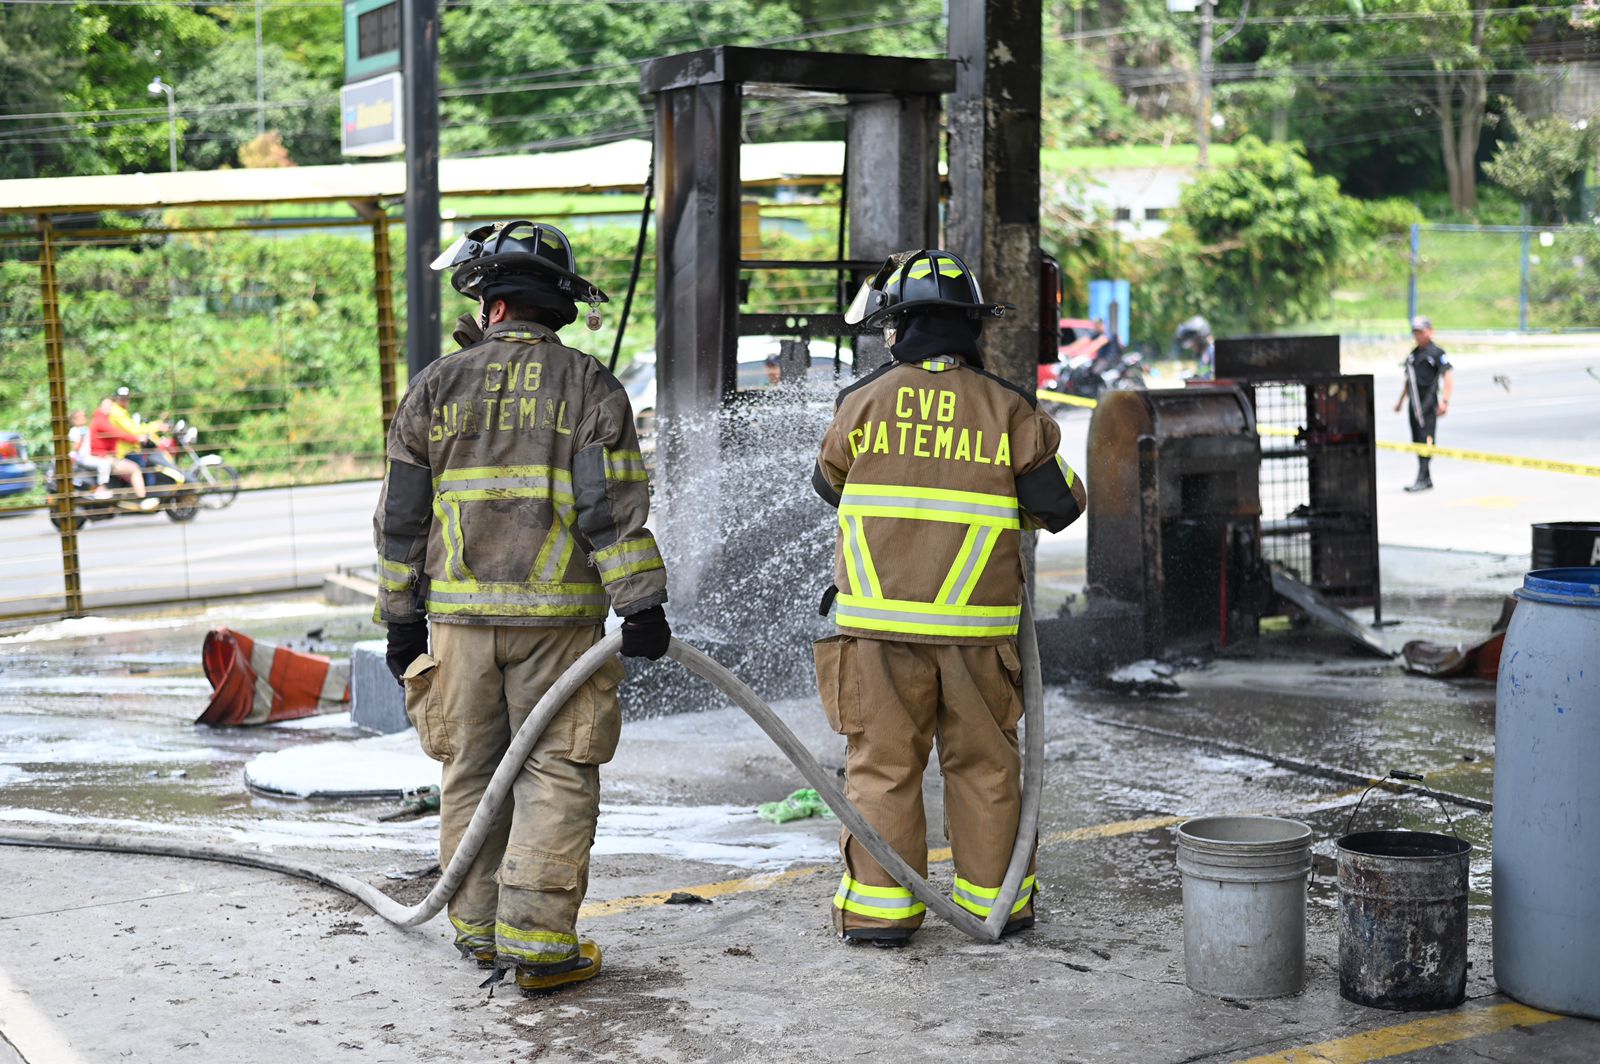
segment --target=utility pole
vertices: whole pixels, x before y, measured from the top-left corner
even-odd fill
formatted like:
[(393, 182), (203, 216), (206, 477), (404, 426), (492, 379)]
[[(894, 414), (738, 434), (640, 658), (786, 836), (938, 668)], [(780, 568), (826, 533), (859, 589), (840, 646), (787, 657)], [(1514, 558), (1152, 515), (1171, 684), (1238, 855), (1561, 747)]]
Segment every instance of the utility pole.
[(147, 85), (147, 91), (152, 95), (160, 95), (164, 93), (167, 97), (169, 114), (169, 172), (176, 172), (178, 168), (177, 161), (177, 141), (175, 95), (175, 89), (158, 75)]
[(256, 64), (256, 93), (258, 109), (258, 136), (265, 133), (264, 108), (264, 65), (262, 31), (262, 0), (255, 0), (255, 42)]
[(1200, 32), (1198, 56), (1198, 81), (1196, 127), (1197, 165), (1203, 168), (1209, 166), (1209, 150), (1212, 128), (1212, 98), (1215, 0), (1200, 0)]
[(438, 179), (439, 158), (438, 15), (437, 0), (402, 0), (405, 152), (407, 182), (405, 196), (407, 308), (407, 360), (409, 373), (413, 378), (435, 360), (440, 352), (440, 299), (439, 274), (430, 267), (440, 250), (439, 184)]

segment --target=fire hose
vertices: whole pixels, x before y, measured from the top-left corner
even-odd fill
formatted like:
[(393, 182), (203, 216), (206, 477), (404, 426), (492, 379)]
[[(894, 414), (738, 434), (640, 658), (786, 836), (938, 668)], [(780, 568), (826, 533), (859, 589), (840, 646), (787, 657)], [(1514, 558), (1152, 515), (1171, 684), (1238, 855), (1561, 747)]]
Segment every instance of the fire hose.
[[(987, 919), (981, 920), (936, 890), (904, 861), (843, 793), (832, 776), (764, 700), (734, 674), (698, 648), (673, 637), (666, 655), (722, 691), (762, 729), (877, 862), (918, 900), (961, 931), (981, 942), (997, 942), (1018, 896), (1035, 848), (1041, 797), (1044, 735), (1042, 686), (1037, 641), (1025, 596), (1020, 633), (1025, 715), (1023, 790), (1018, 829), (1005, 878)], [(277, 872), (331, 887), (356, 899), (388, 922), (405, 928), (423, 924), (443, 910), (472, 865), (532, 748), (568, 699), (620, 648), (621, 634), (614, 631), (591, 647), (547, 690), (513, 738), (449, 864), (426, 898), (414, 906), (403, 906), (376, 887), (352, 875), (257, 851), (157, 839), (128, 839), (109, 834), (72, 831), (9, 829), (0, 834), (0, 845), (151, 855), (241, 865)]]

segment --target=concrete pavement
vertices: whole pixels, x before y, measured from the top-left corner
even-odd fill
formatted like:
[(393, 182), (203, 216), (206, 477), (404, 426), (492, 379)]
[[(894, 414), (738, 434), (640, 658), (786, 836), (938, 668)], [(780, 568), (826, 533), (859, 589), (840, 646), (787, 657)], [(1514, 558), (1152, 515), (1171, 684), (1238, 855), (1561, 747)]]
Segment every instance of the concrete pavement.
[[(629, 721), (618, 760), (604, 771), (606, 803), (583, 930), (606, 947), (606, 972), (579, 991), (537, 1000), (477, 987), (482, 974), (455, 959), (443, 921), (400, 932), (323, 889), (251, 870), (142, 858), (0, 849), (0, 974), (43, 1024), (14, 1030), (16, 1012), (0, 1007), (0, 1028), (30, 1062), (74, 1058), (34, 1052), (18, 1038), (64, 1041), (80, 1059), (312, 1060), (795, 1061), (891, 1056), (939, 1060), (1163, 1061), (1449, 1059), (1591, 1061), (1600, 1055), (1600, 1025), (1520, 1009), (1494, 994), (1487, 920), (1489, 815), (1458, 808), (1455, 824), (1475, 845), (1468, 1006), (1456, 1012), (1411, 1016), (1364, 1009), (1339, 999), (1331, 839), (1341, 832), (1360, 791), (1229, 749), (1317, 759), (1362, 772), (1414, 767), (1446, 791), (1483, 794), (1492, 770), (1492, 687), (1408, 678), (1389, 663), (1344, 658), (1337, 643), (1311, 633), (1271, 635), (1259, 659), (1221, 661), (1180, 674), (1184, 696), (1145, 700), (1076, 686), (1049, 691), (1039, 927), (996, 946), (977, 946), (932, 919), (907, 951), (848, 948), (828, 933), (836, 825), (814, 821), (771, 827), (751, 811), (799, 785), (793, 770), (736, 710)], [(75, 822), (101, 830), (170, 832), (292, 853), (373, 878), (429, 863), (436, 820), (376, 825), (380, 805), (278, 802), (241, 792), (237, 765), (255, 750), (349, 738), (340, 727), (221, 733), (187, 727), (199, 697), (182, 657), (215, 614), (144, 621), (169, 625), (76, 635), (60, 626), (11, 643), (0, 683), (0, 819), (27, 824)], [(1172, 829), (1184, 816), (1231, 812), (1290, 814), (1311, 823), (1318, 843), (1310, 901), (1309, 983), (1302, 995), (1270, 1002), (1220, 1002), (1183, 986), (1181, 903)], [(1391, 593), (1387, 612), (1403, 621), (1392, 637), (1460, 638), (1488, 622), (1500, 588), (1480, 586), (1486, 570), (1416, 564), (1417, 584)], [(280, 604), (281, 615), (246, 622), (277, 639), (314, 627), (340, 643), (366, 633), (361, 610)], [(776, 707), (827, 765), (843, 756), (812, 699), (793, 699)], [(1437, 808), (1377, 793), (1362, 817), (1388, 826), (1434, 827)], [(926, 782), (934, 880), (949, 880), (936, 771)], [(701, 892), (711, 905), (661, 905), (668, 890)], [(415, 899), (428, 881), (399, 884)]]

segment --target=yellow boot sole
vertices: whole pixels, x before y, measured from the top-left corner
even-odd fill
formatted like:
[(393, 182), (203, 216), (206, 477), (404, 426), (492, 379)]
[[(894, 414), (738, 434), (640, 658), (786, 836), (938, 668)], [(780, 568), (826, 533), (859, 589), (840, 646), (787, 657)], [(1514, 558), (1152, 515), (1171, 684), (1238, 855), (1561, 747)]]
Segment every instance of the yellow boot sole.
[(602, 953), (598, 945), (589, 939), (580, 940), (579, 957), (587, 963), (579, 967), (551, 975), (538, 975), (518, 970), (515, 975), (516, 984), (523, 994), (530, 996), (554, 990), (564, 986), (588, 980), (599, 974), (602, 966)]

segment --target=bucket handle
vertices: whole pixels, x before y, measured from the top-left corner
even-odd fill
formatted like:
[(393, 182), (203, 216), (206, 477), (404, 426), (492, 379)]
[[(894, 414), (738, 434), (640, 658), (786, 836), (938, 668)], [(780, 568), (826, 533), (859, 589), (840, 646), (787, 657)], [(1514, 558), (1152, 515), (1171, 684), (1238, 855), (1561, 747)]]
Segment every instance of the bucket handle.
[[(1400, 770), (1391, 770), (1381, 778), (1372, 782), (1363, 793), (1361, 798), (1347, 820), (1343, 835), (1349, 835), (1354, 822), (1366, 798), (1373, 789), (1391, 780), (1420, 783), (1424, 781), (1424, 775)], [(1463, 842), (1446, 807), (1439, 795), (1430, 791), (1423, 792), (1435, 799), (1449, 827), (1451, 836)]]

